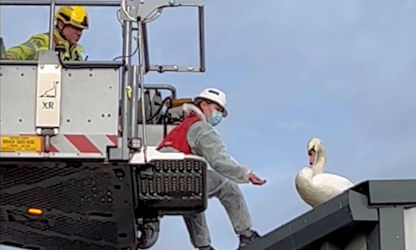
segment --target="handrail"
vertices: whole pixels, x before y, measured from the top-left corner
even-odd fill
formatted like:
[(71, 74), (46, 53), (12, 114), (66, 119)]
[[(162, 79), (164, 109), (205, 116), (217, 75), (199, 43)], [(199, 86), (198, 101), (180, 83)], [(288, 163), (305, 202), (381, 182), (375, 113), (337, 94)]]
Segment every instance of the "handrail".
[(171, 91), (173, 100), (174, 99), (176, 99), (176, 90), (174, 86), (170, 84), (144, 84), (144, 88), (147, 89), (153, 89), (157, 90), (162, 89)]
[(51, 0), (50, 3), (50, 8), (49, 25), (49, 39), (48, 48), (49, 50), (53, 50), (54, 45), (53, 38), (54, 25), (55, 15), (54, 16), (55, 10), (55, 0)]
[[(119, 7), (120, 5), (120, 1), (81, 1), (61, 0), (56, 0), (54, 5), (75, 5), (90, 6), (94, 6), (98, 7), (100, 6), (115, 7)], [(51, 2), (50, 0), (1, 0), (0, 5), (13, 5), (22, 6), (26, 5), (31, 6), (48, 6), (52, 3)]]
[[(72, 68), (76, 67), (77, 68), (118, 68), (124, 66), (124, 62), (106, 61), (95, 61), (75, 62), (67, 62), (66, 60), (65, 65), (69, 65)], [(36, 66), (38, 65), (38, 61), (30, 60), (0, 60), (0, 66), (5, 65), (29, 65)]]

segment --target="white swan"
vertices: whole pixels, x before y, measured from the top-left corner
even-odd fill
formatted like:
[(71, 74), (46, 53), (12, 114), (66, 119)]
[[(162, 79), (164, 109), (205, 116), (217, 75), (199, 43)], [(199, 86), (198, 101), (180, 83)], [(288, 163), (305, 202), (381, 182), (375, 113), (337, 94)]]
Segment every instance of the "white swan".
[(304, 168), (296, 175), (296, 188), (301, 197), (305, 202), (313, 207), (316, 207), (340, 194), (347, 189), (354, 185), (346, 178), (333, 174), (323, 173), (325, 161), (325, 149), (323, 144), (319, 138), (312, 138), (308, 143), (307, 147), (309, 158), (309, 164), (311, 165)]

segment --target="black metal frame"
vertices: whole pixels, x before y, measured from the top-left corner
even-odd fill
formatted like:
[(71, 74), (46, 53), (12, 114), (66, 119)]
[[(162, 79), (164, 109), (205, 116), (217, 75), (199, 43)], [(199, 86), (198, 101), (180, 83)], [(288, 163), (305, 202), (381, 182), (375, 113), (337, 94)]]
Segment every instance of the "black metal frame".
[(405, 250), (403, 212), (404, 208), (416, 207), (416, 180), (370, 180), (356, 186), (316, 208), (311, 210), (267, 234), (241, 250), (259, 250), (263, 249), (298, 250), (326, 249), (330, 250), (343, 249), (356, 237), (360, 237), (367, 242), (367, 250)]

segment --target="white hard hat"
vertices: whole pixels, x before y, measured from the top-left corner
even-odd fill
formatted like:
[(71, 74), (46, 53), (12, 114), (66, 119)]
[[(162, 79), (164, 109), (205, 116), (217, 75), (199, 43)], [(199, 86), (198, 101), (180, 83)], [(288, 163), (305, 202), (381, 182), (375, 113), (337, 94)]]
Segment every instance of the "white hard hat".
[(194, 98), (194, 102), (195, 101), (199, 99), (204, 99), (212, 101), (216, 103), (224, 109), (223, 113), (223, 117), (226, 117), (228, 114), (226, 107), (226, 97), (225, 93), (218, 89), (214, 88), (207, 88), (203, 90), (202, 91), (199, 95)]

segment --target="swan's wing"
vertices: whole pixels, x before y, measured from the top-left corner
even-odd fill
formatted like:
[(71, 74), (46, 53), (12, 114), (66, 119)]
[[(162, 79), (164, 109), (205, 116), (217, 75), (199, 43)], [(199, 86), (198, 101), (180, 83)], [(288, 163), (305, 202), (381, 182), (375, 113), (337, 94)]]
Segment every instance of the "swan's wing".
[(317, 189), (316, 191), (320, 193), (321, 196), (327, 197), (328, 200), (340, 194), (346, 190), (353, 186), (353, 184), (347, 179), (341, 176), (336, 175), (332, 174), (322, 173), (324, 174), (319, 174), (315, 176), (314, 175), (313, 181), (314, 185)]
[(301, 170), (297, 176), (295, 181), (297, 190), (303, 200), (307, 203), (314, 207), (315, 207), (331, 199), (340, 194), (352, 186), (352, 183), (347, 179), (341, 176), (336, 175), (332, 174), (324, 173), (313, 176), (309, 171), (307, 167), (306, 170)]

